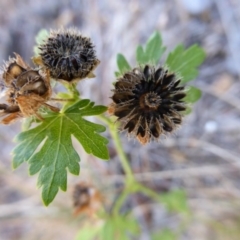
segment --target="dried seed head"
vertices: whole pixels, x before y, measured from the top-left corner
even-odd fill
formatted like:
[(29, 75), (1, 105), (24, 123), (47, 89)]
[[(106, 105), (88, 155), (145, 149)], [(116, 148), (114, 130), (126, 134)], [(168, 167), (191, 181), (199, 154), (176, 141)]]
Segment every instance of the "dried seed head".
[(173, 132), (182, 122), (182, 111), (186, 110), (186, 105), (182, 99), (186, 96), (184, 90), (184, 86), (179, 86), (180, 80), (176, 80), (176, 75), (160, 67), (156, 69), (153, 67), (147, 65), (143, 68), (136, 68), (126, 73), (117, 80), (112, 98), (113, 102), (109, 107), (109, 113), (115, 115), (121, 123), (122, 130), (127, 130), (129, 134), (135, 137), (143, 144), (145, 144), (153, 139), (158, 139), (161, 134), (165, 134), (169, 132)]
[(34, 115), (41, 119), (41, 117), (37, 112), (40, 107), (44, 105), (54, 111), (58, 111), (58, 109), (47, 104), (46, 105), (46, 101), (49, 100), (51, 93), (51, 89), (49, 79), (49, 73), (47, 72), (43, 74), (38, 70), (33, 69), (26, 64), (23, 60), (20, 55), (16, 54), (16, 58), (11, 58), (5, 65), (3, 69), (2, 74), (1, 84), (6, 91), (6, 101), (11, 105), (4, 104), (0, 104), (0, 110), (1, 116), (7, 115), (0, 123), (8, 124), (21, 117), (28, 117)]
[[(5, 64), (2, 74), (2, 85), (6, 88), (7, 88), (12, 92), (19, 94), (25, 94), (25, 95), (33, 93), (37, 94), (41, 96), (45, 95), (49, 95), (48, 90), (49, 92), (48, 84), (45, 79), (46, 78), (46, 74), (40, 74), (38, 70), (35, 70), (28, 66), (23, 60), (20, 55), (19, 55), (15, 53), (16, 57), (17, 58), (12, 58), (7, 62)], [(12, 94), (11, 95), (13, 98)]]
[(102, 205), (102, 200), (103, 200), (101, 195), (96, 188), (95, 188), (89, 184), (84, 182), (75, 185), (73, 193), (73, 203), (75, 210), (75, 215), (82, 214), (80, 213), (85, 213), (91, 216), (98, 211), (99, 211)]
[(88, 77), (94, 77), (93, 73), (92, 73), (99, 63), (100, 61), (96, 58), (95, 54), (95, 50), (90, 38), (85, 37), (81, 35), (76, 29), (71, 29), (65, 30), (62, 29), (58, 31), (51, 31), (49, 36), (45, 43), (39, 46), (41, 59), (42, 64), (48, 69), (50, 70), (50, 77), (57, 79), (61, 79), (70, 82)]

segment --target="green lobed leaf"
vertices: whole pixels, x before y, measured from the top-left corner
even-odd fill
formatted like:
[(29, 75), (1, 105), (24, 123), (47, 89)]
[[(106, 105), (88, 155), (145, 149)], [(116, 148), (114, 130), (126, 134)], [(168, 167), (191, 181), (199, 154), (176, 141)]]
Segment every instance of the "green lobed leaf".
[(205, 58), (205, 53), (203, 49), (197, 45), (194, 45), (185, 50), (183, 46), (184, 45), (178, 45), (173, 51), (169, 53), (168, 58), (167, 56), (166, 64), (169, 70), (178, 74), (182, 77), (182, 83), (185, 83), (192, 80), (197, 77), (198, 73), (197, 67), (201, 65)]
[(159, 61), (163, 53), (165, 52), (166, 48), (167, 47), (162, 46), (162, 40), (161, 36), (159, 32), (155, 31), (150, 37), (147, 42), (146, 44), (145, 51), (142, 46), (138, 46), (136, 50), (136, 59), (139, 65), (140, 64), (158, 64)]
[(119, 71), (121, 75), (130, 70), (131, 70), (131, 68), (125, 57), (121, 54), (117, 54), (117, 63)]
[(29, 165), (29, 170), (30, 176), (39, 172), (38, 182), (38, 186), (42, 188), (42, 196), (44, 204), (47, 205), (52, 202), (60, 187), (64, 192), (67, 187), (67, 167), (69, 172), (75, 175), (79, 174), (80, 168), (79, 164), (80, 158), (73, 146), (71, 137), (75, 137), (83, 147), (86, 152), (102, 159), (107, 159), (109, 158), (107, 146), (108, 140), (99, 134), (105, 130), (104, 126), (86, 120), (82, 117), (97, 115), (105, 112), (107, 108), (104, 106), (94, 106), (94, 103), (87, 99), (77, 101), (63, 112), (57, 113), (51, 113), (41, 124), (36, 127), (19, 134), (16, 139), (18, 144), (13, 151), (13, 168), (17, 168), (23, 161), (28, 161)]

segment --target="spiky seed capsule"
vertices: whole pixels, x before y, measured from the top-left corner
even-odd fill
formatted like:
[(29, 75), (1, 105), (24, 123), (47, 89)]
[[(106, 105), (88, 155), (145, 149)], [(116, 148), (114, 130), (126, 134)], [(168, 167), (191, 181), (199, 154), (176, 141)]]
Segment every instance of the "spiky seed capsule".
[(100, 62), (96, 57), (94, 47), (90, 39), (81, 35), (76, 29), (72, 29), (64, 30), (62, 29), (57, 31), (51, 31), (49, 36), (45, 43), (39, 46), (41, 59), (42, 64), (48, 69), (50, 70), (50, 77), (57, 79), (61, 79), (70, 82), (83, 79), (87, 77), (94, 77), (93, 71), (97, 66)]
[(184, 86), (179, 86), (181, 80), (177, 80), (175, 73), (169, 73), (161, 67), (155, 69), (154, 67), (146, 65), (146, 66), (142, 68), (140, 67), (126, 73), (117, 80), (112, 98), (113, 102), (109, 107), (109, 113), (115, 115), (121, 123), (122, 130), (127, 130), (129, 134), (135, 137), (143, 144), (145, 144), (153, 139), (158, 139), (161, 134), (165, 134), (169, 132), (173, 132), (182, 122), (182, 111), (186, 110), (186, 105), (182, 99), (186, 96), (184, 90)]

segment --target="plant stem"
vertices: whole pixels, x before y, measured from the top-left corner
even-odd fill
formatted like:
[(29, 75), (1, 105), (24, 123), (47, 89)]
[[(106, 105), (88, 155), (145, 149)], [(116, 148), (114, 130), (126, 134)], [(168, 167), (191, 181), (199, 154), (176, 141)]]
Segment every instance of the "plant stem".
[(133, 173), (129, 164), (129, 161), (123, 149), (123, 148), (118, 132), (117, 125), (118, 127), (117, 123), (115, 123), (110, 119), (103, 115), (98, 115), (99, 119), (105, 123), (109, 126), (110, 133), (112, 137), (115, 147), (119, 157), (121, 163), (123, 168), (126, 175), (127, 182), (126, 185), (130, 185), (133, 182), (134, 178)]
[[(80, 94), (76, 87), (77, 87), (76, 83), (68, 84), (70, 83), (66, 83), (62, 84), (64, 85), (68, 92), (71, 96), (64, 99), (63, 97), (61, 100), (63, 103), (65, 100), (65, 103), (62, 108), (61, 111), (62, 112), (63, 112), (71, 105), (75, 102), (75, 101), (80, 100)], [(53, 97), (52, 100), (55, 100)]]
[(121, 207), (123, 204), (129, 193), (127, 188), (126, 187), (117, 199), (114, 205), (113, 209), (113, 213), (114, 215), (118, 215), (120, 211)]
[(127, 185), (131, 183), (134, 179), (133, 173), (129, 164), (129, 160), (128, 160), (126, 155), (123, 149), (123, 147), (118, 133), (117, 126), (116, 124), (112, 123), (110, 126), (110, 132), (114, 141), (114, 142), (116, 149), (117, 152), (123, 168), (126, 175)]
[(153, 199), (157, 202), (161, 202), (161, 200), (159, 196), (156, 192), (149, 188), (144, 186), (145, 185), (139, 184), (141, 183), (136, 183), (136, 190), (137, 192), (141, 192), (149, 197)]
[(67, 89), (69, 93), (71, 93), (73, 97), (75, 100), (79, 98), (80, 95), (78, 90), (77, 89), (77, 85), (76, 83), (72, 83), (72, 84), (67, 83), (65, 84), (64, 85), (66, 89)]
[(132, 186), (134, 186), (135, 182), (134, 178), (133, 173), (129, 164), (129, 161), (123, 149), (120, 138), (118, 132), (117, 125), (118, 127), (117, 123), (115, 123), (109, 118), (103, 115), (98, 115), (99, 118), (105, 123), (109, 126), (110, 133), (112, 137), (114, 144), (120, 160), (122, 166), (126, 175), (126, 180), (124, 188), (122, 192), (116, 201), (112, 210), (115, 215), (119, 214), (121, 208), (125, 200), (131, 191)]

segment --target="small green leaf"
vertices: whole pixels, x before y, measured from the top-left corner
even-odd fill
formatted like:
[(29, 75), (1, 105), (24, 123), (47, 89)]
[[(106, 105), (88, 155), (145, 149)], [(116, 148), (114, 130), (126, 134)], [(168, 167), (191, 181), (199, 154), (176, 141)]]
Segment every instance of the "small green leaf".
[(187, 197), (185, 191), (181, 190), (173, 190), (173, 191), (163, 194), (159, 196), (160, 201), (164, 204), (169, 211), (175, 211), (181, 213), (189, 213), (189, 209), (187, 203)]
[(46, 38), (47, 40), (48, 35), (49, 37), (49, 32), (45, 29), (41, 29), (38, 33), (36, 37), (35, 36), (35, 40), (38, 45), (43, 43)]
[(111, 216), (107, 217), (106, 221), (102, 229), (101, 234), (101, 240), (111, 239), (118, 240), (127, 240), (131, 239), (130, 236), (134, 236), (138, 235), (139, 231), (139, 226), (136, 220), (136, 219), (133, 218), (129, 216), (116, 215), (118, 216)]
[(138, 64), (142, 65), (140, 64), (144, 64), (148, 62), (148, 60), (146, 60), (145, 54), (142, 46), (139, 45), (136, 50), (136, 59), (138, 63)]
[(24, 118), (22, 125), (22, 131), (25, 131), (29, 129), (34, 121), (34, 118), (32, 117), (27, 117), (29, 118)]
[(197, 67), (199, 67), (204, 60), (205, 58), (205, 53), (203, 49), (197, 45), (194, 45), (185, 50), (183, 46), (184, 45), (178, 45), (173, 51), (169, 53), (168, 58), (167, 56), (166, 64), (169, 70), (178, 74), (182, 77), (182, 83), (185, 83), (192, 80), (197, 77), (198, 74)]
[(57, 98), (62, 99), (69, 99), (73, 98), (73, 97), (71, 93), (61, 92), (56, 95), (56, 99), (59, 99)]
[(117, 72), (114, 73), (117, 78), (121, 76), (121, 73)]
[(183, 100), (184, 102), (189, 103), (194, 103), (200, 99), (201, 97), (201, 90), (197, 88), (192, 86), (188, 86), (189, 89), (187, 90), (187, 94), (185, 98)]
[(163, 53), (165, 52), (166, 48), (167, 47), (162, 46), (162, 39), (160, 33), (156, 31), (151, 35), (146, 44), (145, 51), (142, 46), (138, 46), (136, 50), (136, 59), (139, 65), (147, 64), (158, 64)]
[(182, 113), (185, 115), (189, 115), (192, 111), (192, 109), (191, 108), (187, 106), (186, 110)]
[(153, 240), (175, 240), (177, 239), (176, 235), (170, 230), (168, 229), (164, 229), (158, 232), (153, 234), (152, 239)]
[(118, 54), (117, 57), (117, 63), (119, 71), (121, 75), (130, 70), (131, 70), (131, 68), (125, 57), (121, 54)]
[[(194, 103), (200, 99), (202, 94), (200, 89), (197, 88), (192, 86), (188, 86), (187, 94), (185, 98), (183, 100), (184, 102), (192, 104), (193, 103)], [(189, 106), (186, 107), (188, 108), (184, 111), (184, 115), (187, 115), (191, 113), (192, 111), (191, 107)]]
[(149, 63), (157, 64), (159, 61), (162, 55), (166, 49), (166, 47), (163, 47), (162, 44), (162, 40), (161, 36), (159, 32), (155, 31), (150, 37), (147, 42), (146, 45), (145, 53), (145, 57)]
[(41, 29), (38, 33), (36, 37), (35, 36), (35, 40), (37, 44), (37, 45), (34, 46), (34, 52), (35, 56), (38, 56), (40, 52), (38, 48), (38, 45), (43, 44), (45, 39), (47, 39), (48, 35), (49, 37), (49, 32), (45, 29)]
[(23, 161), (28, 161), (29, 165), (29, 170), (30, 176), (39, 172), (38, 182), (38, 186), (42, 188), (42, 197), (45, 205), (49, 205), (55, 197), (60, 187), (64, 192), (67, 187), (67, 167), (69, 172), (75, 175), (78, 175), (80, 170), (79, 164), (80, 158), (72, 144), (72, 136), (76, 138), (83, 147), (86, 152), (102, 159), (107, 159), (109, 158), (107, 146), (108, 140), (100, 135), (101, 132), (105, 131), (105, 127), (101, 125), (87, 121), (82, 117), (87, 116), (92, 116), (100, 114), (106, 111), (106, 106), (94, 106), (94, 103), (87, 99), (78, 101), (66, 109), (65, 112), (55, 113), (48, 114), (42, 123), (36, 127), (19, 134), (16, 139), (18, 144), (13, 151), (13, 168), (17, 168)]
[(96, 238), (98, 234), (101, 230), (102, 226), (98, 224), (94, 225), (94, 226), (90, 224), (85, 224), (85, 226), (82, 226), (77, 235), (76, 240), (92, 240), (96, 239)]

